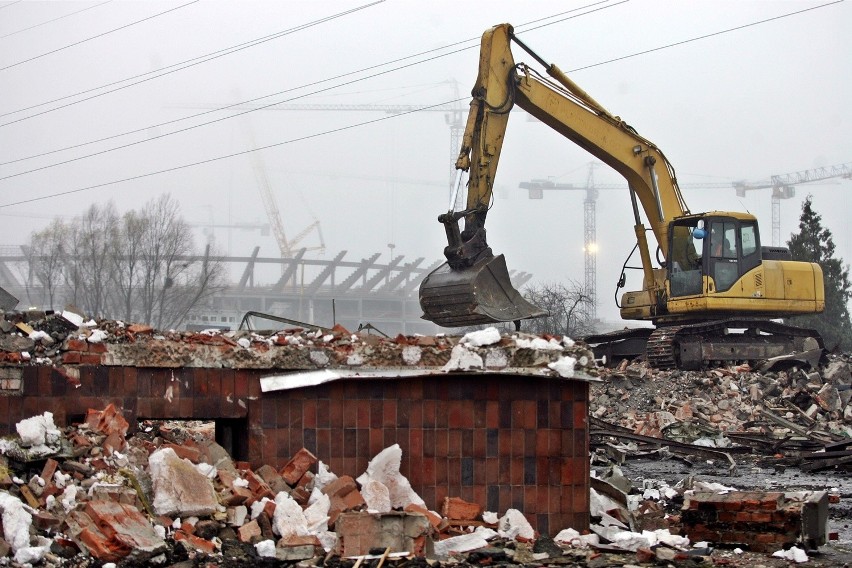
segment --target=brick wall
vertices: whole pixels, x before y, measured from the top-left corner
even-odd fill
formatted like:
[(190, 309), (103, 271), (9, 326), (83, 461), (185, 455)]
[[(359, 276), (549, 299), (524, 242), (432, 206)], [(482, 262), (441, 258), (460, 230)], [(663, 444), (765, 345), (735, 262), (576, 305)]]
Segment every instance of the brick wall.
[(308, 449), (338, 474), (360, 475), (373, 455), (397, 442), (403, 450), (402, 472), (431, 509), (439, 510), (444, 497), (460, 497), (502, 514), (509, 508), (520, 509), (539, 532), (552, 535), (564, 528), (587, 529), (589, 508), (588, 413), (589, 387), (586, 381), (500, 374), (454, 374), (397, 379), (379, 378), (347, 379), (315, 387), (260, 393), (259, 378), (270, 371), (209, 368), (144, 368), (81, 365), (72, 377), (48, 366), (19, 367), (5, 379), (0, 394), (0, 434), (14, 433), (17, 421), (50, 410), (58, 426), (85, 415), (88, 409), (102, 409), (111, 402), (122, 409), (131, 425), (140, 418), (210, 419), (243, 425), (236, 441), (253, 467), (268, 464), (280, 469), (302, 446)]

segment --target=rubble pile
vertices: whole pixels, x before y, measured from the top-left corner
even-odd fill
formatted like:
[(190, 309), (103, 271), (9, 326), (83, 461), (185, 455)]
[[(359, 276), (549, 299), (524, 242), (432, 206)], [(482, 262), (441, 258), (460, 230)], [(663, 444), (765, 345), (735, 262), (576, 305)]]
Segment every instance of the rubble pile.
[(729, 443), (721, 439), (730, 433), (762, 435), (776, 440), (793, 437), (804, 438), (822, 443), (852, 439), (852, 370), (846, 356), (831, 356), (821, 365), (813, 367), (803, 360), (796, 360), (782, 369), (762, 371), (743, 365), (698, 371), (656, 370), (641, 362), (624, 363), (616, 369), (601, 369), (603, 382), (591, 384), (590, 415), (644, 436), (663, 437), (712, 446)]
[(267, 465), (251, 470), (245, 462), (234, 462), (216, 442), (210, 424), (144, 421), (128, 438), (128, 423), (112, 404), (102, 411), (91, 410), (83, 423), (58, 430), (49, 413), (19, 422), (18, 435), (4, 438), (0, 445), (0, 565), (10, 559), (19, 564), (85, 565), (88, 560), (166, 565), (182, 560), (247, 563), (259, 560), (300, 561), (335, 555), (364, 556), (377, 548), (396, 558), (416, 556), (444, 559), (456, 553), (488, 546), (496, 539), (530, 547), (537, 536), (520, 511), (509, 509), (501, 518), (459, 498), (447, 498), (440, 513), (429, 510), (399, 470), (401, 450), (397, 444), (378, 453), (359, 477), (335, 474), (304, 448), (279, 470)]
[(363, 332), (355, 334), (338, 325), (331, 329), (310, 329), (298, 327), (263, 332), (248, 330), (225, 331), (217, 329), (198, 331), (155, 330), (151, 326), (104, 319), (88, 319), (70, 310), (57, 313), (29, 310), (0, 312), (0, 365), (52, 365), (73, 384), (78, 373), (75, 366), (90, 365), (153, 367), (172, 367), (307, 370), (330, 368), (408, 368), (447, 371), (478, 371), (539, 374), (567, 378), (577, 377), (594, 378), (599, 372), (592, 353), (585, 345), (566, 338), (519, 333), (503, 334), (493, 327), (459, 336), (399, 336), (388, 338)]

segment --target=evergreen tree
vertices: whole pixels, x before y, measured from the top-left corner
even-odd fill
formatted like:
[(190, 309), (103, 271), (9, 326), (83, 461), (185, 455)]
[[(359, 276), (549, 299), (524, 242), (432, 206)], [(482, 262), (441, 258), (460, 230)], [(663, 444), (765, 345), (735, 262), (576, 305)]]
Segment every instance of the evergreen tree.
[(834, 258), (835, 248), (831, 231), (821, 225), (822, 216), (815, 212), (812, 206), (812, 196), (808, 196), (803, 204), (800, 218), (799, 233), (792, 235), (787, 244), (794, 260), (813, 262), (818, 263), (822, 268), (825, 286), (825, 311), (820, 314), (794, 317), (794, 324), (815, 329), (822, 335), (826, 349), (832, 350), (849, 351), (852, 347), (852, 327), (848, 306), (852, 293), (849, 278), (849, 266), (843, 264), (842, 259)]

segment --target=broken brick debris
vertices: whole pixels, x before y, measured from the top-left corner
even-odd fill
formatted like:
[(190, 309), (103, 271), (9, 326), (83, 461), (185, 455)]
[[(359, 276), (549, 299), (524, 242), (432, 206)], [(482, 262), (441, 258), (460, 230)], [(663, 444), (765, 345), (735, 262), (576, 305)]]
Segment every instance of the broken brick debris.
[(745, 364), (699, 371), (657, 370), (640, 361), (623, 361), (621, 365), (600, 370), (602, 381), (590, 384), (590, 418), (604, 426), (610, 438), (614, 436), (613, 425), (637, 435), (691, 444), (722, 451), (764, 451), (776, 453), (778, 447), (791, 449), (789, 459), (799, 464), (809, 460), (818, 462), (811, 469), (849, 468), (852, 464), (848, 454), (827, 452), (841, 452), (852, 443), (852, 369), (849, 356), (831, 354), (817, 367), (811, 367), (807, 359), (795, 360), (780, 370), (762, 371)]
[(825, 523), (827, 519), (828, 496), (826, 492), (799, 492), (787, 494), (780, 492), (752, 492), (732, 491), (723, 493), (701, 492), (687, 494), (681, 516), (684, 533), (694, 541), (707, 541), (729, 545), (743, 545), (754, 551), (774, 552), (794, 545), (803, 541), (812, 550), (826, 543)]
[[(22, 477), (32, 469), (25, 463), (11, 461), (9, 468), (11, 483), (0, 494), (10, 501), (8, 506), (22, 511), (21, 498), (35, 511), (21, 531), (12, 536), (10, 521), (2, 525), (14, 544), (4, 553), (13, 554), (30, 544), (32, 526), (44, 539), (52, 536), (56, 547), (73, 547), (101, 562), (162, 562), (155, 559), (178, 548), (212, 557), (220, 555), (227, 539), (271, 553), (279, 560), (308, 559), (329, 554), (362, 556), (379, 547), (388, 553), (420, 556), (432, 554), (434, 542), (454, 537), (465, 523), (470, 529), (483, 527), (481, 506), (455, 498), (446, 499), (444, 508), (451, 520), (425, 508), (398, 468), (398, 445), (379, 453), (363, 476), (372, 485), (393, 485), (397, 499), (412, 499), (403, 507), (380, 513), (367, 510), (362, 486), (350, 475), (334, 475), (321, 467), (316, 457), (303, 448), (283, 469), (292, 483), (271, 466), (240, 470), (229, 458), (219, 458), (214, 466), (201, 451), (177, 451), (211, 446), (167, 423), (145, 422), (125, 440), (126, 452), (101, 452), (96, 441), (106, 441), (105, 431), (118, 424), (118, 433), (126, 430), (115, 408), (89, 412), (82, 423), (64, 428), (60, 436), (86, 450), (72, 459), (57, 452), (46, 459), (26, 483)], [(327, 482), (321, 489), (314, 486), (317, 475), (305, 466), (317, 468)], [(300, 490), (306, 495), (305, 500), (295, 500)], [(293, 471), (304, 471), (297, 479)]]

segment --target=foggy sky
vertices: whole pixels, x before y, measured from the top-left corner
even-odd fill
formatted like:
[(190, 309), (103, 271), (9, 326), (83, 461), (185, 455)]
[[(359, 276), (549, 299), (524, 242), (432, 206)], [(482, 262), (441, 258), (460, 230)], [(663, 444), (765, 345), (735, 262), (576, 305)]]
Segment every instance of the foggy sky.
[[(319, 220), (330, 260), (343, 248), (352, 262), (382, 251), (381, 263), (392, 254), (439, 260), (446, 240), (436, 215), (446, 210), (449, 180), (455, 153), (443, 112), (422, 112), (391, 118), (380, 112), (286, 111), (262, 110), (206, 126), (196, 126), (240, 111), (212, 112), (181, 122), (162, 124), (230, 104), (281, 93), (254, 103), (404, 105), (466, 104), (477, 70), (479, 36), (492, 25), (509, 21), (532, 50), (560, 67), (597, 100), (660, 147), (674, 165), (690, 210), (747, 210), (758, 216), (765, 245), (772, 239), (769, 189), (738, 198), (733, 190), (689, 189), (697, 183), (765, 180), (774, 175), (852, 161), (852, 136), (848, 105), (852, 98), (848, 71), (852, 66), (852, 6), (824, 1), (528, 1), (471, 2), (388, 0), (381, 2), (299, 1), (37, 2), (0, 1), (0, 161), (0, 178), (95, 153), (100, 155), (0, 180), (0, 245), (20, 245), (55, 216), (77, 216), (93, 203), (114, 202), (120, 211), (137, 208), (166, 191), (181, 203), (184, 216), (193, 224), (266, 223), (255, 172), (263, 167), (275, 194), (288, 236)], [(510, 121), (498, 172), (496, 197), (487, 227), (491, 248), (505, 254), (510, 268), (531, 273), (541, 282), (583, 281), (583, 191), (549, 192), (543, 200), (530, 200), (517, 184), (537, 178), (584, 185), (593, 157), (517, 109)], [(634, 238), (627, 191), (602, 191), (597, 206), (599, 316), (617, 320), (613, 288)], [(838, 179), (824, 184), (797, 187), (796, 198), (781, 202), (782, 241), (796, 230), (803, 199), (810, 193), (845, 262), (852, 260), (852, 238), (847, 230), (852, 182)], [(274, 240), (255, 231), (216, 229), (212, 238), (221, 252), (246, 256), (259, 243), (262, 256), (278, 256)], [(172, 66), (289, 30), (293, 32), (180, 70)], [(24, 158), (136, 130), (141, 132), (31, 159)], [(620, 183), (618, 175), (602, 165), (595, 170), (596, 183)], [(216, 159), (260, 146), (274, 146), (251, 155)], [(535, 64), (521, 50), (515, 50), (515, 60)], [(628, 289), (640, 286), (639, 276), (632, 277)], [(16, 205), (10, 203), (53, 195), (45, 199)], [(317, 245), (314, 233), (300, 244)], [(195, 125), (185, 133), (156, 137)], [(207, 237), (197, 230), (199, 247)]]

